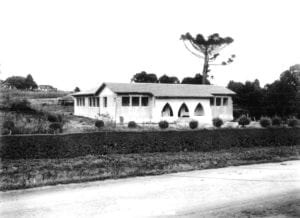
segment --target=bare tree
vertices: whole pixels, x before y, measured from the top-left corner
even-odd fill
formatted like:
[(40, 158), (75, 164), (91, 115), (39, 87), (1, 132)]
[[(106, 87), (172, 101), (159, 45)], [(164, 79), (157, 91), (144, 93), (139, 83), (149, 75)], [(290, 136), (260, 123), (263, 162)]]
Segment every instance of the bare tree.
[[(233, 39), (230, 37), (220, 37), (218, 33), (217, 33), (210, 35), (206, 40), (202, 34), (198, 34), (195, 38), (189, 33), (184, 34), (186, 35), (181, 35), (181, 40), (183, 40), (184, 44), (188, 51), (189, 51), (194, 55), (199, 58), (204, 59), (204, 62), (202, 74), (203, 75), (202, 80), (202, 84), (205, 84), (207, 80), (208, 74), (210, 70), (209, 67), (211, 65), (226, 65), (232, 62), (235, 57), (235, 55), (231, 55), (231, 56), (226, 62), (224, 61), (219, 64), (215, 64), (211, 63), (214, 62), (217, 58), (219, 56), (219, 52), (225, 47), (233, 42)], [(186, 40), (187, 41), (191, 44), (192, 49), (186, 44)]]

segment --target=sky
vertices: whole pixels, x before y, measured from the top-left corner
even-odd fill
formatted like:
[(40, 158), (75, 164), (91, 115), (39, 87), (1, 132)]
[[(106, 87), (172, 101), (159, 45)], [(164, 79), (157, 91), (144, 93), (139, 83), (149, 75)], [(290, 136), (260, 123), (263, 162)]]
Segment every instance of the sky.
[(0, 0), (0, 79), (5, 79), (12, 75), (25, 76), (30, 73), (38, 84), (50, 84), (62, 90), (72, 90), (77, 86), (82, 90), (100, 86), (102, 82), (129, 82), (133, 75), (142, 71), (160, 76), (164, 74), (171, 76), (176, 76), (180, 79), (202, 72), (203, 61), (187, 51), (180, 39), (181, 35), (189, 32), (194, 36), (199, 33), (207, 36), (214, 33), (219, 33), (222, 37), (231, 36), (235, 41), (222, 51), (217, 63), (227, 59), (232, 54), (236, 55), (235, 61), (227, 66), (212, 66), (213, 84), (226, 86), (230, 80), (244, 82), (248, 80), (252, 81), (257, 78), (262, 86), (279, 78), (280, 74), (291, 66), (300, 62), (300, 55), (299, 0), (211, 0), (207, 1), (197, 0), (111, 0), (107, 1), (77, 0), (35, 0)]

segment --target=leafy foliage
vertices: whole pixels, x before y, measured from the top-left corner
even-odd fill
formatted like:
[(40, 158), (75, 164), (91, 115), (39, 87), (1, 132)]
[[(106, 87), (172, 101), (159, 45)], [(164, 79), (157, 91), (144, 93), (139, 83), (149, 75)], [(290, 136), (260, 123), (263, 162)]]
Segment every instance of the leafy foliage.
[(198, 126), (198, 121), (197, 120), (193, 120), (189, 122), (189, 127), (192, 129), (196, 129)]
[(213, 118), (213, 124), (214, 126), (219, 128), (220, 127), (223, 125), (223, 120), (220, 118)]
[(159, 126), (161, 129), (165, 129), (169, 127), (169, 123), (166, 121), (164, 120), (159, 122)]
[(170, 77), (165, 74), (159, 78), (158, 81), (159, 83), (163, 83), (176, 84), (180, 83), (179, 79), (176, 77), (172, 76)]
[(272, 125), (275, 126), (280, 126), (282, 122), (281, 118), (277, 116), (276, 116), (272, 118)]
[(74, 92), (80, 92), (81, 91), (79, 87), (76, 87), (74, 90)]
[(49, 125), (49, 129), (50, 129), (52, 133), (62, 133), (63, 131), (63, 124), (60, 122), (54, 122)]
[(300, 128), (278, 128), (256, 129), (227, 129), (222, 129), (211, 130), (179, 131), (147, 131), (139, 132), (135, 131), (107, 132), (81, 133), (76, 134), (40, 135), (6, 136), (1, 136), (0, 154), (0, 158), (6, 159), (53, 158), (62, 158), (75, 157), (89, 155), (95, 155), (137, 153), (170, 152), (190, 151), (201, 152), (232, 148), (237, 149), (243, 147), (268, 146), (290, 146), (300, 144), (299, 140)]
[(245, 115), (242, 115), (238, 120), (238, 124), (242, 126), (243, 127), (250, 124), (250, 118)]
[(281, 74), (280, 79), (275, 81), (271, 84), (267, 84), (264, 88), (261, 88), (257, 79), (253, 82), (248, 81), (244, 84), (239, 82), (230, 81), (226, 86), (237, 94), (233, 97), (234, 109), (235, 111), (240, 110), (246, 111), (248, 115), (257, 119), (262, 116), (267, 116), (272, 117), (276, 115), (283, 117), (296, 116), (300, 117), (300, 92), (296, 90), (298, 90), (300, 86), (300, 78), (298, 73), (290, 70), (287, 70)]
[(7, 78), (3, 83), (9, 86), (13, 87), (17, 89), (36, 89), (38, 87), (36, 83), (33, 79), (33, 78), (30, 74), (25, 78), (26, 77), (16, 76), (12, 76)]
[[(187, 49), (194, 55), (199, 58), (200, 58), (204, 59), (203, 72), (202, 70), (203, 80), (202, 84), (206, 84), (207, 75), (210, 71), (209, 67), (211, 62), (215, 61), (219, 55), (219, 52), (227, 45), (231, 44), (234, 40), (230, 37), (222, 37), (217, 33), (211, 35), (207, 37), (207, 39), (201, 34), (196, 35), (196, 37), (194, 37), (189, 33), (187, 33), (183, 35), (182, 34), (180, 39), (185, 43), (185, 41), (188, 41), (193, 49), (193, 51), (186, 45), (188, 44), (184, 44)], [(221, 65), (226, 65), (232, 62), (236, 55), (232, 55), (226, 62), (224, 60)]]
[(290, 118), (290, 120), (289, 118), (287, 122), (289, 127), (296, 127), (298, 123), (298, 120), (295, 118)]
[(95, 122), (95, 126), (99, 129), (103, 127), (104, 127), (104, 121), (102, 120), (98, 120)]
[(185, 84), (210, 84), (210, 82), (206, 77), (205, 83), (203, 83), (203, 77), (202, 75), (198, 73), (197, 75), (196, 73), (194, 77), (187, 77), (183, 78), (182, 82), (180, 83)]
[(157, 83), (158, 81), (157, 76), (154, 74), (149, 74), (144, 71), (141, 72), (136, 74), (135, 74), (131, 80), (132, 82), (139, 83)]
[(132, 121), (128, 122), (128, 128), (137, 128), (137, 123), (135, 121)]
[(266, 117), (261, 117), (260, 120), (260, 125), (263, 127), (269, 127), (271, 125), (271, 121), (270, 118)]

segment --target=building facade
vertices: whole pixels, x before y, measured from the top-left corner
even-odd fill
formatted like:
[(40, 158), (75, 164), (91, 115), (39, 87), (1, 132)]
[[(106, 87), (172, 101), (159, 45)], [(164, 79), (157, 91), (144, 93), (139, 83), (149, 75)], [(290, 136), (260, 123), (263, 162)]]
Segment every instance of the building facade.
[(103, 83), (99, 88), (85, 92), (74, 93), (74, 115), (83, 116), (98, 119), (108, 119), (118, 123), (127, 123), (130, 121), (134, 121), (138, 123), (156, 123), (162, 120), (166, 120), (169, 122), (184, 120), (197, 120), (201, 123), (211, 123), (213, 118), (218, 117), (225, 121), (229, 121), (233, 119), (232, 97), (235, 93), (225, 87), (210, 85), (167, 84), (145, 83)]

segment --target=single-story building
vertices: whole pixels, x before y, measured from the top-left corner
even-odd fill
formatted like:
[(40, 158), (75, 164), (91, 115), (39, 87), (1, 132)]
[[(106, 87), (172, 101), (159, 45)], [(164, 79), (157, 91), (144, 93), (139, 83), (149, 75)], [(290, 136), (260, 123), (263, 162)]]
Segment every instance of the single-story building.
[(74, 105), (74, 115), (90, 117), (90, 118), (103, 119), (107, 118), (118, 123), (126, 123), (133, 121), (140, 123), (152, 122), (156, 123), (162, 120), (166, 120), (170, 122), (188, 119), (192, 119), (197, 120), (201, 123), (212, 123), (212, 119), (218, 117), (225, 121), (229, 121), (233, 119), (232, 95), (236, 93), (224, 87), (212, 85), (169, 84), (155, 83), (103, 83), (101, 86), (92, 90), (72, 94), (75, 100)]

